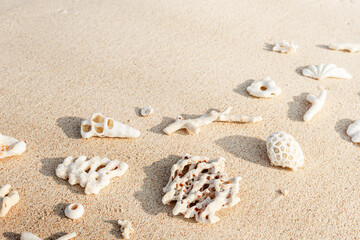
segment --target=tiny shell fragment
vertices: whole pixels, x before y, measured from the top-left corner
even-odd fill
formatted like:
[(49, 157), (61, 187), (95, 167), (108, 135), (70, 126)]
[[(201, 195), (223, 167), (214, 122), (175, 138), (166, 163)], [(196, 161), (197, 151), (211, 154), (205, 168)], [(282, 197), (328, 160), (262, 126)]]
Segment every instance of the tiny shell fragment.
[(151, 106), (147, 106), (142, 109), (141, 110), (140, 115), (141, 113), (141, 116), (145, 117), (151, 115), (153, 112), (153, 108)]

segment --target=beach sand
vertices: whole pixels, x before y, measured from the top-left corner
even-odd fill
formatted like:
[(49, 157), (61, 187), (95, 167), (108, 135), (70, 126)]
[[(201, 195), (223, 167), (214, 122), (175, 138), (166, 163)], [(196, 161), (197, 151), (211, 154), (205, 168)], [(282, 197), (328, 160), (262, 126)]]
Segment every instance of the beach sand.
[[(132, 221), (135, 229), (133, 239), (360, 239), (360, 174), (360, 146), (352, 143), (346, 133), (348, 125), (360, 118), (360, 54), (328, 50), (326, 45), (335, 41), (360, 42), (360, 1), (309, 1), (234, 1), (205, 1), (201, 0), (145, 1), (0, 0), (0, 133), (26, 141), (28, 150), (20, 156), (0, 160), (0, 185), (11, 184), (20, 194), (21, 200), (0, 222), (0, 239), (18, 239), (22, 232), (29, 231), (42, 238), (53, 239), (66, 233), (78, 232), (76, 239), (118, 239), (121, 235), (117, 219)], [(161, 202), (163, 194), (162, 189), (168, 181), (171, 166), (186, 153), (214, 158), (225, 157), (228, 177), (241, 176), (240, 193), (241, 202), (237, 205), (217, 212), (221, 220), (215, 224), (198, 224), (192, 219), (172, 215), (173, 205), (164, 206)], [(97, 195), (86, 195), (80, 186), (72, 186), (55, 175), (55, 170), (65, 157), (82, 155), (108, 157), (126, 162), (130, 169), (120, 178), (116, 178)], [(180, 114), (189, 117), (198, 116), (213, 108), (223, 110), (228, 106), (234, 107), (231, 113), (263, 117), (264, 121), (254, 124), (214, 123), (202, 128), (198, 135), (189, 135), (183, 130), (168, 136), (161, 131)], [(305, 167), (295, 172), (270, 166), (265, 144), (267, 136), (276, 131), (287, 131), (301, 144), (305, 157)], [(138, 129), (143, 133), (139, 139), (80, 138), (80, 121), (89, 117), (97, 111)], [(354, 78), (350, 80), (336, 79), (315, 80), (300, 75), (301, 67), (321, 63), (332, 63), (345, 68)], [(281, 95), (273, 99), (257, 99), (248, 95), (246, 88), (251, 82), (269, 75), (282, 89)], [(308, 124), (302, 121), (303, 115), (310, 106), (305, 99), (307, 93), (319, 95), (321, 86), (327, 90), (328, 96), (324, 108)], [(267, 46), (284, 39), (300, 46), (293, 56), (269, 51)], [(82, 203), (86, 209), (83, 217), (75, 221), (65, 218), (63, 211), (66, 205), (74, 202)], [(154, 113), (146, 118), (138, 117), (139, 108), (148, 105), (154, 107)], [(289, 192), (285, 197), (280, 190)]]

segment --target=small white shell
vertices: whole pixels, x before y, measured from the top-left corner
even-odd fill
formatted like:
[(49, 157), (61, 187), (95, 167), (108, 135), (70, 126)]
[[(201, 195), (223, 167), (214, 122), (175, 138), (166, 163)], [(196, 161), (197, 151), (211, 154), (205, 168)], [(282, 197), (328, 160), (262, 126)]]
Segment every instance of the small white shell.
[(360, 51), (360, 43), (331, 43), (328, 47), (331, 49), (335, 50), (339, 50), (348, 51), (352, 53), (354, 53)]
[(306, 68), (302, 69), (302, 74), (305, 76), (319, 80), (327, 78), (335, 78), (350, 79), (353, 77), (343, 68), (338, 67), (334, 64), (321, 64), (317, 65), (311, 65)]
[(20, 199), (20, 197), (17, 191), (10, 191), (11, 187), (12, 186), (8, 184), (4, 185), (6, 186), (0, 187), (0, 217), (4, 217), (14, 205), (16, 205)]
[(121, 228), (121, 232), (124, 239), (130, 239), (130, 235), (134, 232), (134, 228), (132, 226), (131, 222), (127, 220), (121, 221), (122, 220), (118, 220), (118, 223)]
[(355, 143), (360, 143), (360, 120), (359, 120), (354, 123), (349, 125), (349, 126), (347, 130), (347, 134), (351, 137), (353, 138), (351, 140)]
[(253, 96), (255, 97), (259, 97), (270, 98), (278, 96), (281, 92), (281, 89), (276, 85), (274, 81), (269, 78), (271, 77), (267, 77), (260, 80), (255, 81), (248, 87), (247, 88), (248, 93)]
[(0, 159), (13, 156), (16, 155), (21, 155), (26, 149), (26, 144), (24, 141), (20, 141), (12, 137), (7, 136), (0, 134)]
[(66, 207), (64, 212), (66, 217), (67, 217), (74, 220), (77, 219), (78, 219), (82, 216), (84, 212), (84, 208), (81, 204), (77, 203), (72, 203)]
[(145, 117), (151, 115), (153, 112), (154, 111), (152, 107), (151, 106), (147, 106), (143, 108), (143, 110), (142, 108), (140, 113), (141, 115), (141, 116)]
[(272, 51), (283, 53), (293, 53), (297, 50), (298, 46), (292, 43), (288, 42), (284, 40), (283, 40), (279, 43), (277, 43), (273, 46)]

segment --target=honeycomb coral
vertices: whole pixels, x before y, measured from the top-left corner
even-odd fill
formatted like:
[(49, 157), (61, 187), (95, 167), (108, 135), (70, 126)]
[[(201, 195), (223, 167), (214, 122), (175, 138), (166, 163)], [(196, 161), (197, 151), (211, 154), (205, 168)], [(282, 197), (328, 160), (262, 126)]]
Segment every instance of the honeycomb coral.
[(280, 166), (285, 168), (289, 168), (295, 170), (299, 167), (302, 167), (304, 163), (304, 158), (302, 150), (300, 146), (294, 139), (291, 135), (285, 132), (275, 132), (270, 135), (267, 139), (267, 144), (266, 142), (268, 156), (269, 156), (271, 164), (275, 166)]

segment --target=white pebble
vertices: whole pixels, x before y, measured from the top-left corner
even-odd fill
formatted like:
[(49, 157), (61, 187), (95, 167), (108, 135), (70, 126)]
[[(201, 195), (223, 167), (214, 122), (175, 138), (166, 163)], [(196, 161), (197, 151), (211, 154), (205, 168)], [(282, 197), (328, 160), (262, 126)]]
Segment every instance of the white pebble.
[(81, 218), (84, 212), (84, 207), (80, 204), (76, 203), (72, 203), (66, 207), (64, 212), (66, 217), (67, 217), (74, 220)]
[(153, 109), (151, 106), (147, 106), (143, 108), (140, 113), (142, 114), (140, 115), (144, 117), (148, 116), (153, 113), (154, 110)]

